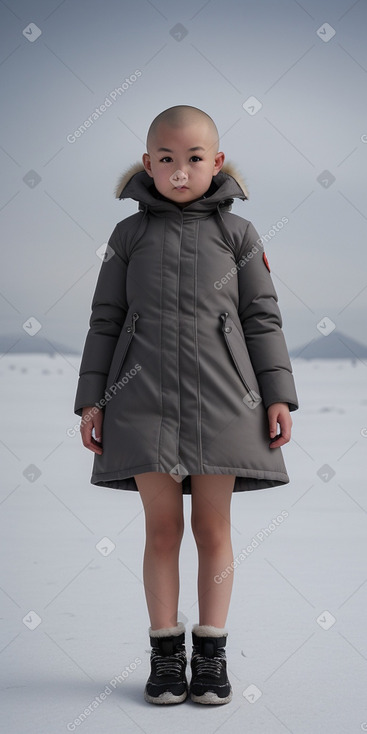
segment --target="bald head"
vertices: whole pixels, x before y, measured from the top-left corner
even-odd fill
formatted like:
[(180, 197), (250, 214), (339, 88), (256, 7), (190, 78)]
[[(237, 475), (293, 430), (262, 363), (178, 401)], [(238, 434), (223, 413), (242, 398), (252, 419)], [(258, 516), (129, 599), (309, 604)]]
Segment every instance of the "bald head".
[(146, 145), (149, 154), (156, 139), (158, 130), (162, 127), (167, 127), (176, 130), (194, 125), (200, 125), (205, 131), (206, 137), (214, 155), (218, 152), (219, 142), (218, 130), (212, 118), (206, 113), (198, 108), (186, 105), (177, 105), (169, 108), (160, 113), (152, 122), (148, 131)]
[(218, 152), (219, 137), (215, 123), (206, 113), (195, 107), (180, 105), (163, 110), (151, 123), (147, 137), (147, 153), (143, 153), (142, 160), (146, 172), (154, 181), (155, 187), (160, 194), (182, 207), (201, 198), (209, 189), (213, 178), (222, 168), (225, 156), (223, 152)]

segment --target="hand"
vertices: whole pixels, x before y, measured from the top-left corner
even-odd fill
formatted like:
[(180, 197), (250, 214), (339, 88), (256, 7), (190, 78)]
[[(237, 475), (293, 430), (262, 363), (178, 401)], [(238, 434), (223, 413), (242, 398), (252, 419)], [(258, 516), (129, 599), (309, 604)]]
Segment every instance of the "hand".
[[(94, 406), (89, 406), (87, 407), (83, 407), (82, 412), (82, 420), (80, 425), (80, 429), (83, 445), (87, 448), (96, 453), (101, 455), (103, 453), (102, 444), (103, 409), (97, 408)], [(96, 438), (92, 437), (92, 432), (94, 426)]]
[[(293, 424), (288, 405), (287, 403), (280, 402), (271, 404), (268, 408), (269, 431), (271, 440), (277, 436), (276, 440), (270, 442), (269, 447), (272, 448), (276, 448), (281, 446), (290, 441), (291, 435), (291, 428)], [(280, 426), (280, 434), (277, 435), (277, 422)]]

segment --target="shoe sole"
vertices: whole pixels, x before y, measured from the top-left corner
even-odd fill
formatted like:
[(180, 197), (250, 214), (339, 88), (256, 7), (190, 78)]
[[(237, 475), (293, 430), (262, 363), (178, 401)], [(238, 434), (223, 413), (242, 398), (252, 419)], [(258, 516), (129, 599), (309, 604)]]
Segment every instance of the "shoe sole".
[(191, 701), (202, 704), (223, 704), (227, 703), (231, 701), (233, 696), (232, 690), (227, 697), (222, 698), (218, 696), (213, 692), (207, 691), (204, 695), (198, 696), (192, 693), (190, 695)]
[(145, 690), (144, 692), (144, 698), (147, 702), (155, 704), (163, 705), (170, 704), (177, 704), (182, 702), (187, 698), (187, 694), (186, 690), (183, 694), (177, 696), (173, 694), (169, 691), (165, 691), (157, 697), (150, 696)]

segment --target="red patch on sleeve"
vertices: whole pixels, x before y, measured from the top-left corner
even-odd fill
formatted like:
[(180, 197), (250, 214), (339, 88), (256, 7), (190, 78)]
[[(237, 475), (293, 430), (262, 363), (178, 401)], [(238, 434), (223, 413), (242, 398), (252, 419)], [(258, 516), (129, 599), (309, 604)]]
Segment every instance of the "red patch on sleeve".
[(263, 260), (269, 272), (270, 272), (270, 268), (268, 260), (266, 255), (264, 251), (263, 253)]

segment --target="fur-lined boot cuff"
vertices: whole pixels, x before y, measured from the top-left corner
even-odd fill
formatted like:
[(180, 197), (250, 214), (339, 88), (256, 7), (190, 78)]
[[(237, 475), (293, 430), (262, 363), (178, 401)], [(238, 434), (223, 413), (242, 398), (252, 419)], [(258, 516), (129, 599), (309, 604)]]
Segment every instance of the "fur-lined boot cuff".
[(178, 622), (176, 626), (164, 628), (153, 630), (149, 626), (149, 635), (152, 637), (160, 637), (177, 636), (185, 632), (185, 627), (182, 622)]
[(220, 628), (210, 625), (204, 625), (194, 624), (191, 631), (199, 637), (220, 637), (228, 635), (228, 630), (225, 628)]

